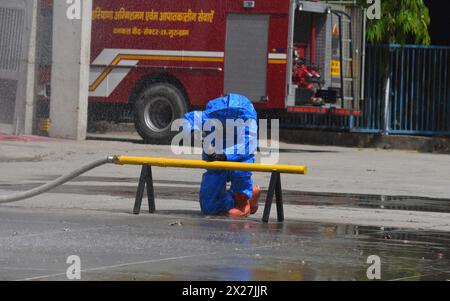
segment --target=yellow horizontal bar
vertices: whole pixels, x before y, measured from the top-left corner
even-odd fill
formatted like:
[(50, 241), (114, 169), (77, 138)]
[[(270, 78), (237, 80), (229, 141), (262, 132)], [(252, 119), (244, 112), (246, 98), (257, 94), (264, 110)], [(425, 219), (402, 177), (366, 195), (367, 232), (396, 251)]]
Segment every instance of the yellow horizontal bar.
[(200, 160), (173, 159), (167, 158), (140, 157), (122, 156), (116, 156), (114, 159), (114, 163), (120, 165), (148, 165), (162, 167), (175, 167), (184, 168), (207, 169), (230, 170), (234, 170), (258, 172), (276, 172), (288, 174), (302, 174), (306, 175), (308, 169), (304, 166), (283, 165), (275, 164), (271, 165), (267, 164), (246, 163), (234, 162), (224, 162), (222, 161), (208, 162)]
[(287, 60), (281, 59), (269, 59), (268, 62), (270, 64), (287, 64)]

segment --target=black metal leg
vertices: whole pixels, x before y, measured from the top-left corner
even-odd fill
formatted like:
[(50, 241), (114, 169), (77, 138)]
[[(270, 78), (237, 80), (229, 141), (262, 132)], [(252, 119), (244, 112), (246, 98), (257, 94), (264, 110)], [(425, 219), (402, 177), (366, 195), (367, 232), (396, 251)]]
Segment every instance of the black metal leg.
[(135, 205), (134, 204), (133, 214), (139, 215), (138, 214), (140, 213), (141, 205), (145, 187), (146, 181), (146, 177), (147, 171), (146, 166), (143, 166), (141, 170), (141, 174), (139, 180), (139, 182), (136, 194)]
[(283, 222), (284, 220), (284, 212), (282, 194), (281, 181), (281, 177), (280, 173), (277, 173), (277, 177), (275, 193), (277, 209), (277, 217), (279, 222)]
[(148, 203), (149, 209), (149, 213), (155, 213), (155, 196), (153, 182), (152, 174), (152, 170), (151, 166), (147, 166), (147, 174), (146, 179), (147, 191)]
[(268, 223), (270, 215), (271, 207), (275, 190), (278, 179), (277, 172), (272, 172), (267, 195), (265, 206), (262, 220), (264, 223)]

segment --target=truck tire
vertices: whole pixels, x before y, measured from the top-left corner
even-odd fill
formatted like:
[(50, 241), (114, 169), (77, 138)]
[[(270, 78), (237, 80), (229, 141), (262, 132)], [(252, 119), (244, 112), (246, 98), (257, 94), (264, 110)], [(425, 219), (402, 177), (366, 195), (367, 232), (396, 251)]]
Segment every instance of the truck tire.
[(187, 104), (185, 98), (179, 89), (174, 85), (166, 83), (156, 83), (145, 88), (139, 95), (134, 107), (134, 117), (136, 130), (146, 143), (156, 143), (158, 144), (169, 143), (176, 133), (171, 131), (171, 126), (174, 120), (181, 118), (187, 111)]

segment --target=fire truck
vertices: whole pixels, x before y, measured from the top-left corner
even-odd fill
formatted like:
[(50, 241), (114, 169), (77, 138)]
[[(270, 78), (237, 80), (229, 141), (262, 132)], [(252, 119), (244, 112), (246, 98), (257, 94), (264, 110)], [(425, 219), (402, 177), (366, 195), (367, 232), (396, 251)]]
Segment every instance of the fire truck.
[(336, 114), (352, 116), (359, 114), (355, 89), (360, 81), (355, 71), (351, 23), (351, 16), (341, 7), (321, 1), (278, 0), (262, 0), (246, 1), (240, 0), (128, 1), (93, 0), (92, 20), (91, 64), (89, 96), (91, 118), (98, 118), (111, 107), (124, 111), (131, 110), (137, 132), (148, 142), (166, 141), (172, 137), (171, 124), (189, 110), (200, 109), (210, 100), (229, 93), (242, 94), (249, 98), (261, 115), (281, 118), (285, 114)]

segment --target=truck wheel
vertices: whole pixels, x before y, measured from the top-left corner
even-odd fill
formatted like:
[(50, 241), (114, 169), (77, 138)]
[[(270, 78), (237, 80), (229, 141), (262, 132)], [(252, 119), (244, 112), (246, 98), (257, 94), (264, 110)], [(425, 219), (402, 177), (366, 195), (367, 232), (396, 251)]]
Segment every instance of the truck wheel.
[(187, 106), (184, 95), (173, 85), (165, 83), (157, 83), (149, 86), (139, 95), (134, 107), (135, 125), (137, 131), (146, 143), (168, 143), (176, 133), (171, 131), (171, 126), (174, 120), (181, 118), (187, 111)]

